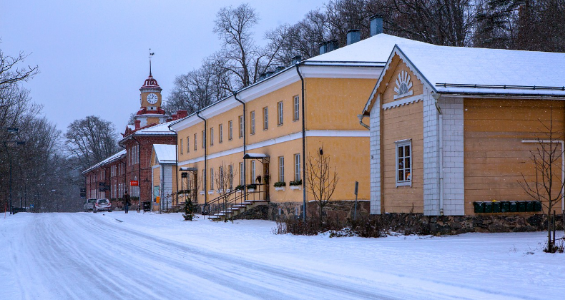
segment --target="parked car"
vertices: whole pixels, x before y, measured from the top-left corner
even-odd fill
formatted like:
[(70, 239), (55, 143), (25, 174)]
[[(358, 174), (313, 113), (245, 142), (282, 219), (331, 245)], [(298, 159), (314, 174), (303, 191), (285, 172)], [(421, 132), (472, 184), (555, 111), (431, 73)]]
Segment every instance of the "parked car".
[(92, 211), (94, 209), (94, 205), (97, 199), (92, 198), (90, 199), (86, 199), (84, 204), (83, 207), (84, 211), (89, 212), (87, 211)]
[(108, 199), (97, 199), (94, 205), (94, 207), (93, 212), (95, 213), (98, 211), (105, 211), (112, 212), (111, 203)]

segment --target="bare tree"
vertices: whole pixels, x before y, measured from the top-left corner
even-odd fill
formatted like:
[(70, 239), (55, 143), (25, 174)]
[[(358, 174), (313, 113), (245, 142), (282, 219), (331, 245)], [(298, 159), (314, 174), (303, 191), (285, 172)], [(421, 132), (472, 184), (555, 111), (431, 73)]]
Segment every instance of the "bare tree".
[[(222, 204), (222, 208), (225, 212), (228, 208), (229, 197), (234, 193), (233, 181), (234, 183), (234, 168), (233, 164), (226, 165), (222, 163), (219, 168), (217, 173), (214, 178), (219, 196), (220, 201)], [(226, 217), (223, 221), (227, 221)]]
[(331, 158), (323, 153), (323, 148), (320, 148), (316, 156), (314, 157), (310, 156), (308, 157), (306, 173), (308, 190), (313, 196), (319, 208), (320, 225), (322, 223), (324, 208), (329, 202), (338, 184), (339, 178), (335, 169), (331, 165)]
[(217, 13), (214, 30), (222, 42), (222, 48), (217, 55), (222, 57), (222, 67), (228, 77), (230, 82), (225, 84), (232, 91), (240, 89), (254, 83), (258, 80), (260, 74), (264, 72), (271, 66), (278, 51), (278, 47), (270, 46), (264, 49), (257, 46), (252, 38), (253, 28), (257, 23), (259, 18), (255, 10), (247, 4), (242, 4), (235, 8), (229, 7), (223, 8)]
[(0, 49), (0, 89), (4, 89), (6, 87), (17, 83), (21, 81), (26, 81), (31, 78), (39, 72), (38, 66), (17, 67), (18, 65), (24, 61), (27, 56), (21, 51), (18, 56), (13, 57), (4, 55), (4, 54)]
[(224, 64), (224, 59), (218, 55), (213, 55), (206, 59), (200, 68), (176, 77), (173, 89), (164, 107), (167, 112), (172, 113), (181, 109), (186, 110), (191, 114), (227, 96), (227, 92), (231, 91), (231, 87), (227, 85), (229, 82), (227, 71), (222, 67)]
[(66, 149), (79, 161), (77, 166), (80, 170), (84, 170), (96, 163), (114, 154), (119, 151), (117, 143), (117, 135), (114, 127), (111, 122), (103, 120), (96, 116), (88, 116), (84, 119), (74, 121), (69, 125), (65, 135), (66, 141)]
[(524, 174), (522, 174), (522, 181), (519, 182), (523, 190), (533, 199), (541, 202), (546, 209), (546, 213), (548, 224), (548, 237), (547, 252), (555, 252), (554, 241), (551, 236), (550, 216), (554, 209), (554, 206), (563, 198), (563, 190), (565, 183), (561, 178), (561, 161), (564, 151), (562, 147), (563, 134), (557, 131), (554, 127), (552, 116), (548, 126), (540, 120), (544, 131), (545, 138), (541, 138), (537, 139), (537, 147), (535, 151), (531, 151), (531, 159), (534, 165), (535, 173), (535, 177), (533, 182), (528, 181)]

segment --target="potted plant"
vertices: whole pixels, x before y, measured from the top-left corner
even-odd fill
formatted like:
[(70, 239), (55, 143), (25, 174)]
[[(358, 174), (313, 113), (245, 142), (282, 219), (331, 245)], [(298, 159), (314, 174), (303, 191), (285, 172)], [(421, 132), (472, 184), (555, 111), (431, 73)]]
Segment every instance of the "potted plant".
[(257, 187), (257, 184), (248, 184), (247, 186), (247, 190), (250, 192), (254, 192)]
[(282, 181), (278, 181), (280, 182), (275, 182), (274, 184), (275, 190), (280, 191), (284, 191), (286, 184), (286, 182)]
[(300, 189), (302, 185), (302, 180), (293, 180), (295, 181), (291, 181), (290, 180), (289, 185), (291, 189)]
[(237, 186), (236, 185), (235, 190), (239, 192), (243, 190), (244, 190), (244, 185), (241, 185), (241, 184)]

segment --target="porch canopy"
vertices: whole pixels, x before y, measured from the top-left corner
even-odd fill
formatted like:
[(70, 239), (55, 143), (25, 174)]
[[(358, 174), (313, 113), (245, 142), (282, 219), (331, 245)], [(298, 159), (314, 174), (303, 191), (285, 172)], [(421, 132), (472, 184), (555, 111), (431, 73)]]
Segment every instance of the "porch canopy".
[(260, 153), (246, 153), (243, 158), (244, 159), (262, 159), (270, 157), (266, 154)]

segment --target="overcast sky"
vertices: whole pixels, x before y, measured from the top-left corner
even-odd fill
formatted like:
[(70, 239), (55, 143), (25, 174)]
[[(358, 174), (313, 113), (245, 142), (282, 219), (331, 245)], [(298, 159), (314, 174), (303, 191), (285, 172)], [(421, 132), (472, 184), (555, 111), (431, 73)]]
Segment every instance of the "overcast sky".
[(0, 47), (6, 55), (15, 56), (21, 51), (31, 55), (25, 60), (25, 65), (39, 65), (40, 74), (23, 85), (31, 91), (32, 102), (43, 105), (43, 114), (63, 132), (72, 121), (94, 114), (115, 124), (117, 132), (123, 133), (130, 114), (139, 110), (139, 89), (148, 75), (148, 52), (150, 47), (155, 54), (152, 65), (153, 75), (163, 89), (163, 96), (165, 100), (172, 88), (175, 76), (185, 73), (200, 66), (203, 59), (221, 48), (219, 40), (212, 31), (215, 17), (220, 8), (248, 3), (257, 10), (260, 20), (255, 29), (255, 40), (261, 40), (265, 32), (285, 23), (293, 24), (302, 19), (308, 11), (322, 7), (328, 0), (252, 0), (246, 1), (224, 0), (95, 0), (0, 0)]

